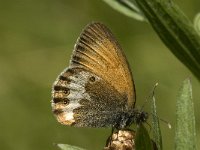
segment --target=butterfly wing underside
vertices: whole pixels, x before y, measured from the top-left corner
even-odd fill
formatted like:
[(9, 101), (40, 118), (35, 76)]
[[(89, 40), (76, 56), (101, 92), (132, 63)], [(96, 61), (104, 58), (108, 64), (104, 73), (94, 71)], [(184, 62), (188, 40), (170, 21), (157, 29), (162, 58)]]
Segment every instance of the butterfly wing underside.
[(53, 111), (56, 116), (58, 121), (66, 125), (72, 125), (81, 127), (85, 126), (96, 127), (104, 127), (114, 125), (117, 118), (120, 113), (130, 108), (133, 108), (135, 104), (135, 91), (132, 77), (130, 69), (125, 57), (119, 45), (113, 36), (110, 30), (101, 23), (91, 23), (83, 30), (75, 45), (69, 67), (60, 74), (53, 87), (52, 97), (53, 95), (52, 105)]

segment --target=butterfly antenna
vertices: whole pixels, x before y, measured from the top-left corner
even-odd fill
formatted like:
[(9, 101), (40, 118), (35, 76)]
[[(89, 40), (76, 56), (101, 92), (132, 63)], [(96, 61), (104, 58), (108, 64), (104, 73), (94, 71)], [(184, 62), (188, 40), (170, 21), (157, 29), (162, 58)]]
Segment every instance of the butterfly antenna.
[(149, 100), (150, 98), (154, 96), (155, 90), (158, 85), (158, 83), (156, 83), (153, 88), (151, 92), (150, 92), (148, 97), (146, 99), (144, 103), (141, 108), (142, 111), (143, 109), (146, 105), (146, 104)]
[(150, 131), (149, 129), (149, 132), (151, 132), (152, 127), (151, 126), (148, 122), (144, 122), (149, 126)]
[[(148, 101), (152, 96), (153, 99), (155, 91), (155, 90), (158, 85), (158, 83), (156, 83), (153, 88), (149, 95), (146, 99), (144, 103), (141, 108), (142, 111), (144, 107)], [(154, 114), (152, 112), (151, 115), (157, 118), (161, 121), (167, 124), (168, 128), (171, 129), (172, 128), (171, 124), (167, 121), (163, 119), (162, 119)], [(149, 124), (148, 123), (148, 125), (149, 125)]]
[(171, 124), (167, 121), (152, 113), (150, 114), (155, 117), (159, 120), (166, 124), (167, 124), (168, 128), (171, 129), (172, 128)]

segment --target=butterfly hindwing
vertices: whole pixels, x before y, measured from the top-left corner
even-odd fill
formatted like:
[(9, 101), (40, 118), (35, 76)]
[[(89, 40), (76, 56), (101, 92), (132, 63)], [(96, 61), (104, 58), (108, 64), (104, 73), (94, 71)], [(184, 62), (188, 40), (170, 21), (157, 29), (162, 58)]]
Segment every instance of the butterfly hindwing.
[(55, 82), (54, 85), (52, 105), (53, 111), (56, 116), (58, 121), (63, 124), (67, 125), (71, 125), (81, 127), (103, 127), (112, 126), (118, 120), (120, 115), (126, 108), (126, 95), (122, 95), (111, 86), (100, 78), (94, 74), (84, 70), (80, 69), (67, 69), (61, 74)]

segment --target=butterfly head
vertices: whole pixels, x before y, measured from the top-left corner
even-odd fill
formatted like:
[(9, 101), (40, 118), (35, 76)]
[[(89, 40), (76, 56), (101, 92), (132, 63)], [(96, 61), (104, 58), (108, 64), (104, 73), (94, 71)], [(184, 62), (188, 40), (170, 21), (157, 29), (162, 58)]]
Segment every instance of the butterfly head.
[(140, 110), (139, 110), (134, 109), (130, 110), (127, 112), (120, 113), (120, 114), (117, 120), (118, 120), (114, 127), (117, 129), (123, 129), (129, 126), (134, 123), (134, 124), (139, 125), (142, 123), (145, 123), (147, 121), (148, 117), (148, 113)]
[(136, 119), (135, 117), (136, 121), (135, 119), (136, 123), (137, 124), (138, 124), (146, 122), (148, 118), (148, 113), (143, 111), (138, 111), (136, 114)]
[(148, 117), (148, 113), (141, 110), (132, 109), (134, 110), (130, 111), (129, 116), (129, 121), (127, 122), (127, 126), (132, 124), (133, 123), (137, 124), (138, 125), (142, 124), (140, 123), (145, 123), (147, 121)]

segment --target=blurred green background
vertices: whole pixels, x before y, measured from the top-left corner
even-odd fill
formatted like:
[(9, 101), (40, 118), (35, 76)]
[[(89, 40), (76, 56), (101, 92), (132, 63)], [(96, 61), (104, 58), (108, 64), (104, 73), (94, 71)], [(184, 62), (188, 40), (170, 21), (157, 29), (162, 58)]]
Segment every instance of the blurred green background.
[[(58, 74), (68, 65), (70, 55), (77, 38), (84, 26), (92, 21), (100, 21), (107, 25), (113, 32), (124, 50), (133, 72), (137, 93), (137, 106), (141, 106), (152, 89), (153, 85), (158, 81), (159, 85), (156, 91), (158, 115), (163, 119), (172, 123), (172, 130), (168, 129), (166, 124), (161, 123), (163, 138), (164, 149), (172, 149), (174, 145), (175, 104), (176, 97), (181, 83), (186, 77), (191, 77), (193, 88), (193, 95), (195, 106), (196, 123), (197, 133), (197, 143), (200, 143), (200, 118), (200, 108), (200, 87), (199, 83), (191, 73), (165, 46), (147, 23), (137, 21), (127, 17), (111, 8), (101, 0), (86, 0), (82, 1), (64, 0), (9, 0), (5, 1), (0, 1), (0, 91), (0, 150), (56, 150), (54, 143), (65, 143), (80, 146), (89, 149), (101, 149), (105, 144), (106, 138), (110, 135), (111, 129), (96, 129), (67, 127), (59, 124), (53, 116), (50, 103), (51, 97), (51, 87)], [(200, 9), (200, 0), (176, 0), (176, 2), (192, 21), (194, 16)], [(145, 110), (149, 111), (149, 106), (146, 104)]]

